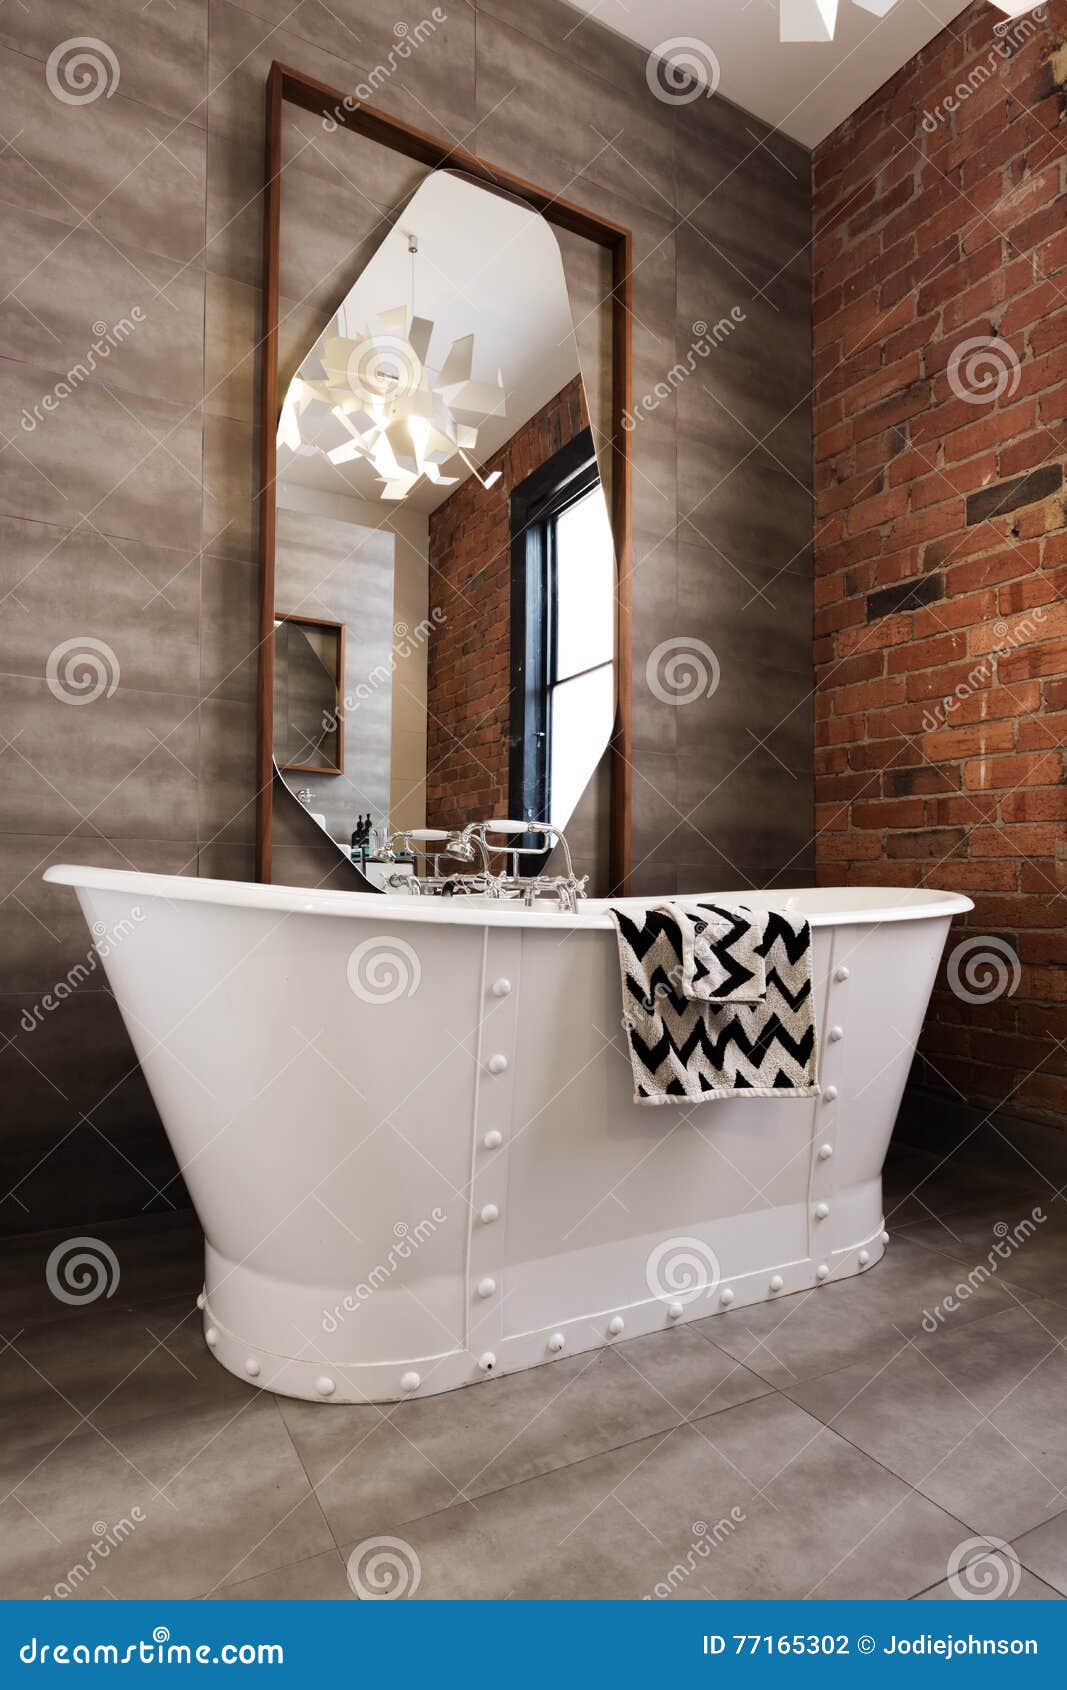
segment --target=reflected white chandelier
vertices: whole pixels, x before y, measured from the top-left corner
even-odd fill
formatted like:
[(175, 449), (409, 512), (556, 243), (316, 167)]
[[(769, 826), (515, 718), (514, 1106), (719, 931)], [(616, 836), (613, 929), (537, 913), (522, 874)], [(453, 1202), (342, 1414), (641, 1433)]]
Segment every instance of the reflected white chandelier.
[[(320, 452), (335, 466), (358, 460), (369, 463), (382, 483), (382, 499), (402, 501), (423, 478), (440, 486), (454, 485), (461, 477), (442, 474), (442, 466), (458, 455), (486, 487), (498, 478), (498, 472), (483, 480), (467, 454), (476, 450), (478, 431), (490, 416), (505, 416), (505, 391), (500, 370), (495, 384), (472, 380), (474, 334), (454, 340), (441, 367), (435, 374), (427, 361), (435, 323), (402, 305), (379, 314), (356, 338), (329, 331), (316, 349), (324, 374), (320, 379), (300, 372), (290, 385), (281, 413), (277, 440), (295, 452)], [(301, 422), (307, 409), (322, 403), (345, 432), (340, 444), (325, 449), (302, 438)], [(418, 246), (413, 236), (409, 248), (413, 258)]]
[[(779, 37), (781, 42), (828, 42), (834, 39), (839, 0), (780, 0), (780, 24)], [(992, 0), (992, 4), (1011, 18), (1016, 18), (1037, 7), (1042, 0)], [(854, 4), (878, 18), (884, 18), (893, 8), (899, 0), (853, 0)]]

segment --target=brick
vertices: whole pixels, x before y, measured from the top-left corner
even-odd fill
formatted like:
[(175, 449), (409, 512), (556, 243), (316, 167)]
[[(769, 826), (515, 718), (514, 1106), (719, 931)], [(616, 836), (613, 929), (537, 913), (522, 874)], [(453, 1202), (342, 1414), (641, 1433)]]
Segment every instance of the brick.
[(989, 757), (967, 762), (964, 766), (964, 787), (968, 789), (988, 789), (1051, 785), (1062, 779), (1063, 765), (1063, 752), (1057, 748), (1048, 751)]
[(968, 526), (1007, 514), (1023, 506), (1035, 503), (1060, 490), (1063, 484), (1063, 465), (1055, 464), (968, 496), (966, 521)]
[(965, 845), (966, 835), (962, 828), (942, 828), (891, 835), (886, 842), (887, 855), (892, 858), (903, 857), (948, 857)]
[(940, 574), (932, 573), (868, 594), (866, 604), (866, 613), (868, 622), (884, 616), (892, 615), (902, 610), (914, 609), (930, 604), (944, 595), (944, 580)]

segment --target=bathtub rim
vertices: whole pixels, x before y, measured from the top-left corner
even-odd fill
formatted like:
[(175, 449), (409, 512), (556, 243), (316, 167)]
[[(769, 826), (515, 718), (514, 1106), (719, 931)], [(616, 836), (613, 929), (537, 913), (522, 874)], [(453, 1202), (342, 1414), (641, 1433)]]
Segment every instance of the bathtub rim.
[[(111, 869), (64, 863), (50, 866), (41, 877), (47, 882), (81, 889), (280, 913), (306, 913), (402, 923), (513, 927), (557, 931), (611, 931), (614, 927), (606, 909), (613, 903), (636, 910), (654, 898), (594, 899), (576, 916), (567, 912), (461, 900), (289, 886)], [(952, 918), (975, 908), (967, 895), (928, 888), (882, 886), (722, 890), (662, 895), (658, 902), (762, 900), (758, 908), (789, 908), (806, 915), (813, 928)], [(837, 896), (839, 905), (805, 910), (802, 899), (822, 901)]]

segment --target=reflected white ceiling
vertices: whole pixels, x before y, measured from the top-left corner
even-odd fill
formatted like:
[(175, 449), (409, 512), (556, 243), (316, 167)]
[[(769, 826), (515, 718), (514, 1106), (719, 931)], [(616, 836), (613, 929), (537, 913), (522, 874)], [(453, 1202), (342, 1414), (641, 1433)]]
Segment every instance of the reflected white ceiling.
[[(454, 340), (474, 334), (473, 378), (495, 383), (499, 371), (506, 393), (506, 414), (481, 424), (473, 459), (481, 465), (580, 371), (561, 253), (550, 225), (530, 209), (454, 173), (441, 170), (421, 184), (347, 296), (349, 323), (373, 327), (376, 314), (403, 305), (435, 323), (426, 365), (437, 372)], [(283, 502), (287, 485), (367, 500), (380, 498), (382, 484), (368, 463), (355, 461), (336, 466), (320, 455), (296, 455), (281, 444), (277, 464)], [(313, 406), (301, 420), (302, 438), (327, 450), (348, 438), (322, 405)], [(404, 509), (431, 512), (455, 489), (421, 480), (403, 502)], [(470, 472), (455, 457), (443, 468), (459, 484)], [(319, 377), (322, 366), (313, 354), (302, 365), (305, 375)], [(419, 241), (413, 276), (409, 236)]]
[(970, 0), (899, 0), (884, 17), (877, 17), (853, 0), (840, 0), (833, 40), (818, 42), (780, 42), (778, 0), (568, 0), (569, 4), (649, 51), (659, 48), (668, 57), (671, 42), (684, 60), (705, 61), (712, 79), (717, 65), (721, 94), (810, 148), (826, 137), (945, 26), (964, 11)]

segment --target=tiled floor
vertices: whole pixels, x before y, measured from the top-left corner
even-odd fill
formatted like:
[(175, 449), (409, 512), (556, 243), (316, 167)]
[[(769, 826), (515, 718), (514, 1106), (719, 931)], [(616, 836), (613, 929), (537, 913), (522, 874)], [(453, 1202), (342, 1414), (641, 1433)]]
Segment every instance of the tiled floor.
[[(1054, 1601), (1067, 1591), (1067, 1204), (1022, 1164), (994, 1173), (901, 1151), (887, 1169), (886, 1213), (893, 1237), (884, 1261), (865, 1276), (433, 1398), (380, 1408), (304, 1404), (259, 1392), (220, 1369), (203, 1346), (193, 1299), (201, 1277), (199, 1232), (185, 1215), (101, 1229), (122, 1262), (114, 1296), (77, 1309), (54, 1300), (43, 1277), (52, 1237), (13, 1242), (3, 1250), (0, 1295), (3, 1502), (0, 1506), (0, 1596), (352, 1598), (345, 1565), (355, 1545), (395, 1538), (385, 1588), (398, 1579), (419, 1597), (958, 1597), (960, 1587)], [(363, 1580), (377, 1576), (365, 1553), (355, 1561)]]

